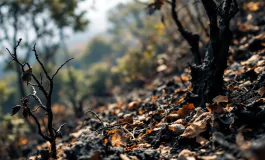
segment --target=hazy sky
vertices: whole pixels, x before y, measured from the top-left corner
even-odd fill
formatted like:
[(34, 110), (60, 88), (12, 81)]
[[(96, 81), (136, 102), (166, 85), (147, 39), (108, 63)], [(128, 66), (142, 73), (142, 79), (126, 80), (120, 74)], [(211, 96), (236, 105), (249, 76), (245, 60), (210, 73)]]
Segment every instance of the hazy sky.
[[(106, 30), (108, 26), (107, 15), (108, 10), (112, 8), (118, 4), (119, 3), (126, 3), (133, 0), (86, 0), (84, 3), (83, 1), (81, 5), (80, 3), (80, 9), (85, 10), (89, 11), (88, 12), (87, 16), (90, 22), (88, 29), (85, 33), (78, 33), (72, 36), (71, 37), (68, 42), (69, 46), (73, 46), (77, 44), (86, 42), (91, 38), (96, 35), (100, 33), (102, 33)], [(93, 5), (95, 9), (91, 9), (91, 8)]]
[[(86, 0), (79, 5), (80, 10), (84, 10), (88, 11), (87, 16), (90, 22), (89, 26), (87, 31), (81, 33), (77, 33), (73, 35), (71, 35), (67, 41), (68, 46), (70, 49), (75, 47), (80, 44), (82, 45), (87, 43), (91, 38), (98, 34), (105, 32), (108, 26), (107, 14), (108, 10), (112, 8), (118, 4), (119, 3), (126, 3), (134, 0)], [(1, 55), (0, 56), (0, 62), (3, 61), (3, 57), (5, 56)], [(93, 6), (94, 9), (90, 8)], [(7, 56), (7, 54), (3, 54), (6, 56)]]

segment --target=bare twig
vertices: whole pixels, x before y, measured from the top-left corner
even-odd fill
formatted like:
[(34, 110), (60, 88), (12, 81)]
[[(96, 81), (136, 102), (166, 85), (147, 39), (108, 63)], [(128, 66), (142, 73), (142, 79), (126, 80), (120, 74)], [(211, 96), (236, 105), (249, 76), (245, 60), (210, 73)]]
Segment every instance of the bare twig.
[(40, 99), (36, 94), (37, 93), (34, 87), (32, 85), (33, 93), (29, 95), (32, 96), (34, 99), (35, 97), (35, 101), (36, 99), (39, 103), (40, 105), (39, 108), (40, 106), (43, 110), (47, 111), (47, 107), (44, 105)]
[(172, 0), (171, 6), (171, 10), (172, 16), (175, 22), (178, 27), (178, 29), (182, 36), (189, 44), (191, 48), (192, 49), (190, 49), (193, 55), (194, 59), (194, 63), (198, 65), (201, 64), (201, 58), (199, 50), (199, 35), (195, 34), (192, 34), (192, 33), (185, 30), (183, 26), (178, 17), (176, 10), (175, 11), (176, 5), (176, 0)]
[(62, 67), (70, 61), (74, 59), (75, 58), (71, 58), (69, 59), (60, 66), (56, 71), (52, 77), (52, 80), (54, 78)]
[(42, 136), (43, 138), (44, 139), (48, 141), (51, 141), (51, 138), (46, 135), (45, 136), (41, 130), (41, 127), (39, 122), (36, 116), (30, 111), (29, 112), (30, 116), (32, 116), (34, 120), (37, 125), (38, 129), (38, 134)]
[(93, 111), (89, 110), (85, 112), (84, 115), (89, 112), (94, 114), (103, 126), (104, 128), (104, 124), (103, 121), (99, 118), (98, 114), (97, 114)]
[(123, 123), (115, 124), (110, 126), (106, 126), (101, 128), (95, 131), (98, 132), (102, 130), (110, 129), (114, 127), (119, 127), (123, 125), (133, 125), (127, 122), (125, 122)]
[[(129, 130), (124, 127), (123, 128), (127, 133), (131, 135), (133, 141), (134, 140), (135, 140), (134, 134), (129, 131)], [(135, 130), (134, 129), (134, 131), (135, 131)]]
[(39, 56), (37, 52), (35, 46), (36, 48), (36, 44), (35, 42), (33, 49), (34, 54), (35, 52), (35, 57), (38, 62), (40, 65), (45, 74), (47, 79), (50, 80), (51, 80), (51, 79), (46, 69), (41, 61), (40, 62)]
[(35, 110), (32, 110), (32, 112), (37, 112), (40, 107), (39, 105)]

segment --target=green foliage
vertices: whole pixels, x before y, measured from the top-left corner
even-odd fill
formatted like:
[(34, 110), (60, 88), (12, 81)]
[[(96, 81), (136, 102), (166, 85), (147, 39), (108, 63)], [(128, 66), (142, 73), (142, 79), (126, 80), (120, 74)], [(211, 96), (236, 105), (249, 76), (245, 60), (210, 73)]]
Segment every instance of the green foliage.
[(157, 65), (156, 61), (157, 59), (157, 55), (156, 55), (154, 46), (149, 46), (146, 51), (142, 53), (136, 50), (131, 50), (126, 53), (122, 58), (118, 59), (118, 65), (112, 68), (112, 71), (115, 73), (119, 73), (124, 77), (123, 80), (127, 81), (125, 82), (130, 82), (135, 79), (141, 79), (144, 77), (148, 78), (149, 77), (153, 76), (156, 70), (155, 69)]
[(13, 90), (9, 87), (8, 86), (7, 82), (3, 80), (1, 81), (0, 82), (0, 117), (2, 114), (2, 107), (4, 106), (1, 106), (5, 103), (12, 91)]
[(110, 70), (110, 66), (109, 64), (105, 62), (103, 62), (95, 64), (89, 68), (88, 72), (89, 90), (91, 90), (92, 94), (96, 96), (100, 96), (105, 94), (108, 89), (115, 83), (117, 83), (117, 78), (115, 81), (114, 75), (111, 74)]
[(85, 52), (81, 58), (81, 61), (83, 61), (84, 65), (86, 68), (92, 64), (103, 60), (105, 58), (110, 57), (113, 51), (112, 43), (111, 45), (107, 40), (102, 37), (94, 37), (89, 43)]
[(120, 47), (116, 46), (115, 48), (120, 48), (124, 52), (130, 48), (133, 47), (141, 48), (149, 44), (165, 45), (159, 43), (164, 42), (162, 39), (169, 40), (168, 36), (165, 33), (165, 29), (162, 23), (161, 23), (159, 15), (148, 16), (145, 9), (144, 9), (143, 5), (135, 2), (131, 2), (126, 4), (121, 3), (114, 8), (109, 11), (108, 15), (108, 19), (111, 24), (109, 30), (109, 32), (112, 36), (111, 42), (116, 45), (120, 45)]
[(0, 124), (1, 130), (1, 139), (4, 139), (6, 143), (11, 143), (15, 141), (17, 137), (18, 136), (23, 135), (27, 132), (29, 132), (29, 128), (24, 119), (19, 118), (16, 116), (11, 116), (10, 114), (6, 114), (2, 119)]
[(61, 85), (60, 93), (59, 94), (61, 95), (62, 99), (62, 101), (66, 101), (72, 103), (77, 103), (77, 102), (86, 98), (89, 92), (88, 87), (88, 81), (85, 77), (84, 73), (82, 71), (74, 69), (73, 67), (69, 67), (68, 69), (62, 70), (58, 77), (58, 80)]
[(61, 28), (69, 26), (75, 30), (73, 31), (84, 31), (88, 23), (88, 21), (85, 17), (86, 11), (82, 11), (78, 13), (76, 10), (78, 6), (78, 3), (82, 1), (83, 0), (72, 0), (62, 1), (48, 0), (44, 0), (43, 3), (45, 5), (49, 8), (52, 19), (54, 19), (56, 24)]
[[(20, 118), (17, 116), (12, 116), (9, 114), (7, 114), (3, 116), (0, 116), (0, 129), (1, 127), (0, 134), (0, 144), (1, 146), (0, 151), (1, 151), (0, 155), (0, 159), (9, 159), (8, 157), (12, 157), (11, 159), (13, 159), (18, 156), (19, 156), (19, 153), (22, 149), (28, 142), (27, 138), (26, 140), (26, 135), (29, 131), (28, 125), (26, 124), (25, 120)], [(13, 149), (11, 153), (10, 150), (10, 149)]]
[(24, 57), (21, 61), (29, 61), (31, 57), (32, 48), (35, 42), (42, 42), (42, 45), (38, 47), (39, 49), (39, 53), (43, 55), (43, 58), (45, 63), (53, 61), (54, 63), (54, 57), (62, 42), (65, 37), (66, 31), (84, 31), (88, 25), (88, 21), (85, 17), (86, 11), (78, 11), (78, 4), (84, 0), (69, 0), (65, 1), (53, 0), (37, 0), (39, 1), (31, 0), (2, 0), (0, 3), (0, 32), (4, 34), (0, 34), (0, 42), (6, 42), (4, 48), (9, 47), (13, 48), (19, 38), (23, 38), (23, 42), (22, 46), (26, 49), (22, 52), (25, 52)]

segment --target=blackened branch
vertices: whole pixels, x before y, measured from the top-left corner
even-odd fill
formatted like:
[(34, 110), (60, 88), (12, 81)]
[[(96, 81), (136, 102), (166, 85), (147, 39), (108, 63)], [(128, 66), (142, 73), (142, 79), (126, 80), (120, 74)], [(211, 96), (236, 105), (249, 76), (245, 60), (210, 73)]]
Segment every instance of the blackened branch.
[(201, 58), (199, 50), (199, 40), (200, 38), (198, 34), (194, 34), (185, 30), (180, 21), (177, 14), (176, 9), (175, 11), (176, 5), (176, 0), (172, 0), (171, 6), (171, 10), (172, 16), (175, 22), (178, 27), (179, 32), (180, 32), (183, 37), (189, 44), (191, 48), (192, 49), (190, 49), (193, 55), (194, 59), (194, 63), (197, 65), (201, 64)]
[(44, 135), (41, 129), (41, 126), (36, 116), (30, 111), (29, 110), (29, 115), (33, 117), (34, 120), (37, 125), (38, 129), (38, 134), (44, 138), (42, 139), (48, 140), (46, 141), (51, 141), (51, 138), (46, 135)]
[(45, 89), (41, 82), (38, 80), (34, 74), (32, 74), (32, 78), (34, 79), (37, 84), (37, 86), (43, 93), (46, 98), (48, 97), (48, 93)]
[(71, 58), (69, 59), (62, 64), (56, 71), (52, 77), (51, 79), (53, 79), (57, 74), (62, 67), (70, 61), (74, 59), (75, 58)]
[(35, 52), (35, 57), (38, 62), (42, 68), (45, 74), (47, 79), (50, 81), (51, 79), (46, 69), (41, 61), (40, 62), (39, 56), (37, 52), (35, 46), (36, 48), (36, 44), (35, 42), (33, 49), (34, 54)]
[(217, 48), (219, 48), (216, 46), (219, 40), (219, 29), (217, 21), (217, 7), (216, 3), (212, 0), (202, 0), (202, 3), (203, 5), (209, 20), (210, 24), (209, 23), (210, 29), (210, 40), (208, 50), (205, 57), (205, 61), (211, 60), (215, 57), (213, 56), (217, 56), (218, 52)]
[[(40, 80), (38, 80), (36, 76), (34, 74), (30, 73), (31, 74), (30, 76), (35, 80), (36, 84), (34, 84), (30, 83), (33, 89), (33, 93), (32, 93), (27, 96), (31, 96), (36, 99), (35, 100), (39, 102), (39, 105), (36, 110), (34, 111), (38, 110), (38, 108), (42, 108), (43, 110), (47, 112), (48, 120), (48, 127), (49, 135), (44, 134), (41, 129), (41, 127), (39, 121), (36, 116), (32, 113), (33, 111), (29, 110), (29, 115), (33, 117), (34, 120), (38, 127), (38, 134), (42, 136), (43, 138), (51, 143), (51, 157), (56, 158), (56, 139), (59, 135), (59, 133), (61, 129), (65, 124), (61, 125), (57, 131), (54, 131), (53, 124), (53, 116), (51, 99), (53, 90), (53, 79), (62, 67), (71, 60), (74, 58), (69, 59), (58, 68), (52, 78), (49, 75), (44, 65), (39, 58), (39, 56), (36, 50), (36, 43), (33, 48), (33, 52), (35, 53), (35, 57), (42, 69), (46, 77), (49, 82), (49, 90), (46, 90), (43, 85), (43, 81), (41, 73), (40, 76)], [(17, 48), (19, 45), (22, 39), (18, 39), (20, 40), (18, 42), (14, 48), (14, 54), (13, 54), (7, 49), (9, 53), (12, 58), (12, 61), (14, 61), (19, 65), (20, 65), (23, 72), (24, 73), (25, 72), (24, 67), (27, 66), (30, 70), (31, 66), (26, 62), (27, 63), (22, 63), (18, 60), (17, 55)], [(38, 87), (42, 92), (44, 95), (46, 99), (46, 104), (44, 105), (40, 99), (36, 94), (36, 91), (34, 87)]]
[(47, 109), (45, 105), (44, 105), (40, 99), (36, 94), (37, 93), (34, 87), (32, 85), (33, 92), (34, 93), (30, 94), (35, 100), (39, 102), (40, 106), (43, 110), (47, 111)]
[(238, 5), (236, 0), (225, 0), (222, 6), (222, 10), (220, 12), (220, 19), (219, 23), (224, 26), (229, 27), (230, 20), (233, 18), (238, 11), (239, 10)]
[(94, 112), (90, 110), (86, 111), (84, 114), (85, 116), (86, 113), (90, 113), (89, 112), (94, 114), (103, 126), (104, 126), (104, 125), (103, 121), (99, 118), (98, 114), (97, 114)]

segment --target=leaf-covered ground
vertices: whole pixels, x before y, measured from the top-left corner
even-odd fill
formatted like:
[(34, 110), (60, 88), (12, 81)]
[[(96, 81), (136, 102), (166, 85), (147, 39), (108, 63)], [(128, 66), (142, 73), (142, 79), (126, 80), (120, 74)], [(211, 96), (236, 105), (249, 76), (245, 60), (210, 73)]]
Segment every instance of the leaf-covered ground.
[[(258, 13), (251, 15), (258, 20), (253, 24), (245, 23), (239, 24), (240, 27), (234, 30), (235, 36), (230, 50), (231, 54), (228, 67), (225, 72), (224, 79), (225, 83), (222, 94), (214, 98), (210, 104), (205, 108), (198, 106), (194, 106), (186, 97), (187, 94), (192, 94), (189, 79), (189, 71), (188, 67), (180, 76), (174, 76), (163, 78), (159, 77), (144, 88), (135, 90), (123, 96), (117, 95), (116, 102), (93, 110), (97, 115), (92, 112), (86, 113), (86, 119), (76, 128), (76, 132), (70, 134), (57, 142), (59, 159), (80, 160), (120, 159), (124, 160), (153, 159), (185, 159), (189, 160), (198, 159), (206, 160), (217, 159), (229, 159), (233, 160), (240, 159), (265, 159), (265, 87), (264, 85), (265, 73), (264, 69), (265, 65), (265, 20), (260, 17), (263, 13)], [(49, 146), (47, 144), (42, 144), (38, 149)], [(43, 149), (38, 156), (46, 154)], [(35, 160), (35, 155), (30, 158)]]

